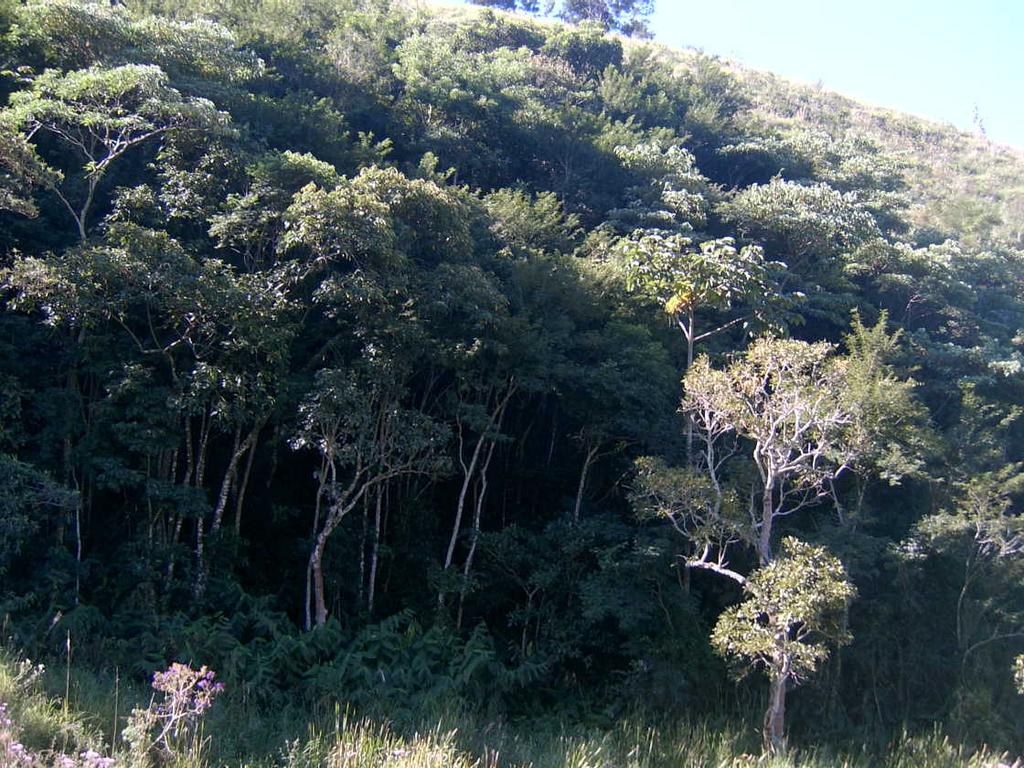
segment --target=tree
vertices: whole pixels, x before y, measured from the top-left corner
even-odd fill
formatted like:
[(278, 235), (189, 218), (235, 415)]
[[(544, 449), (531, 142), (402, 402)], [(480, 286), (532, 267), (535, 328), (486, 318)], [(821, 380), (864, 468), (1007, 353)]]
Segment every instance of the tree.
[[(0, 453), (0, 548), (0, 577), (8, 578), (12, 566), (27, 547), (34, 534), (56, 514), (69, 512), (77, 506), (78, 501), (72, 491), (57, 484), (48, 476), (31, 465), (18, 460), (6, 453)], [(76, 543), (80, 548), (80, 538)]]
[(756, 184), (742, 190), (718, 208), (718, 213), (743, 237), (762, 244), (770, 256), (785, 263), (787, 268), (783, 284), (789, 293), (800, 291), (805, 300), (804, 313), (822, 316), (838, 324), (843, 324), (853, 300), (846, 293), (851, 288), (843, 271), (851, 253), (868, 242), (880, 239), (880, 232), (876, 222), (855, 193), (842, 193), (823, 183), (805, 185), (776, 178), (767, 184)]
[[(686, 234), (694, 230), (702, 230), (706, 227), (709, 199), (713, 193), (709, 180), (699, 171), (694, 155), (685, 148), (676, 144), (649, 140), (630, 145), (621, 145), (615, 148), (615, 154), (624, 169), (639, 178), (640, 183), (626, 190), (627, 207), (611, 211), (608, 218), (621, 230), (629, 231), (638, 229), (657, 230)], [(606, 69), (603, 82), (607, 82), (614, 69)]]
[(646, 20), (654, 11), (654, 0), (564, 0), (558, 14), (569, 23), (595, 22), (608, 30), (618, 31), (628, 35), (648, 38), (651, 34)]
[[(768, 671), (771, 687), (764, 728), (765, 750), (775, 753), (785, 746), (785, 701), (787, 686), (804, 678), (827, 656), (826, 641), (842, 642), (848, 638), (841, 620), (854, 593), (838, 560), (822, 549), (785, 538), (782, 557), (776, 559), (771, 546), (775, 519), (815, 504), (829, 496), (833, 481), (853, 465), (863, 447), (851, 433), (859, 415), (845, 398), (847, 359), (834, 357), (832, 345), (766, 337), (757, 340), (725, 369), (715, 369), (704, 355), (687, 372), (682, 410), (692, 418), (704, 447), (696, 468), (672, 469), (659, 459), (639, 460), (633, 503), (641, 513), (667, 519), (693, 545), (685, 566), (707, 570), (729, 578), (742, 585), (749, 598), (721, 615), (711, 641), (723, 655), (740, 657)], [(742, 510), (740, 488), (726, 480), (726, 467), (746, 444), (756, 475), (746, 516)], [(747, 577), (729, 565), (729, 552), (742, 544), (755, 547), (760, 567)]]
[(756, 571), (743, 585), (746, 597), (743, 602), (724, 611), (719, 617), (711, 637), (714, 648), (724, 656), (743, 661), (748, 668), (765, 670), (770, 682), (769, 705), (765, 713), (763, 733), (764, 747), (767, 752), (777, 753), (785, 749), (785, 707), (788, 688), (804, 681), (829, 656), (829, 646), (848, 643), (852, 638), (846, 628), (846, 609), (857, 592), (848, 579), (842, 563), (825, 549), (788, 537), (782, 541), (782, 556)]
[(819, 274), (834, 260), (879, 235), (877, 224), (869, 213), (864, 210), (855, 194), (839, 192), (825, 183), (805, 185), (777, 178), (766, 184), (756, 184), (742, 190), (734, 198), (720, 206), (720, 212), (725, 220), (735, 226), (742, 235), (761, 242), (786, 262), (787, 266), (808, 276)]
[[(497, 8), (509, 11), (521, 11), (529, 13), (538, 13), (541, 9), (540, 0), (472, 0), (473, 3), (478, 5)], [(550, 7), (551, 3), (549, 0), (546, 5)]]
[[(680, 234), (644, 233), (636, 232), (633, 237), (619, 242), (617, 249), (626, 262), (628, 287), (646, 298), (655, 300), (682, 331), (687, 347), (687, 371), (693, 366), (695, 345), (740, 323), (750, 321), (768, 301), (773, 289), (769, 275), (770, 265), (764, 261), (762, 250), (756, 246), (746, 246), (737, 250), (731, 237), (702, 242), (698, 248), (693, 248), (691, 238)], [(707, 330), (699, 330), (698, 313), (726, 311), (747, 303), (747, 311), (729, 320), (709, 320)], [(693, 428), (691, 420), (687, 428), (687, 454), (692, 455)]]
[[(757, 340), (724, 370), (714, 369), (705, 355), (696, 362), (685, 377), (682, 410), (692, 417), (704, 446), (704, 468), (717, 483), (716, 468), (721, 466), (720, 452), (723, 441), (735, 435), (748, 443), (759, 481), (760, 504), (751, 504), (752, 535), (762, 567), (772, 560), (771, 538), (775, 519), (816, 503), (828, 495), (831, 481), (849, 469), (857, 453), (848, 436), (855, 417), (843, 396), (845, 360), (834, 357), (831, 344), (763, 337)], [(702, 559), (689, 562), (691, 567), (708, 567), (709, 562)]]
[(295, 194), (312, 182), (319, 189), (333, 189), (341, 179), (334, 167), (310, 155), (286, 151), (282, 153), (272, 153), (262, 157), (248, 169), (249, 184), (245, 194), (229, 194), (223, 210), (210, 217), (210, 235), (216, 240), (218, 247), (237, 253), (246, 268), (252, 270), (268, 266), (273, 263), (278, 244), (285, 227), (284, 214)]
[[(896, 356), (902, 333), (887, 331), (888, 314), (883, 311), (873, 326), (865, 326), (858, 313), (854, 313), (851, 331), (844, 339), (848, 352), (845, 357), (843, 399), (851, 415), (846, 437), (851, 449), (851, 469), (854, 480), (850, 512), (856, 517), (863, 509), (866, 491), (872, 478), (878, 478), (896, 487), (905, 479), (923, 476), (925, 459), (936, 452), (936, 439), (928, 423), (927, 408), (914, 396), (915, 382), (898, 376), (890, 360)], [(841, 522), (846, 518), (845, 503), (837, 487), (833, 483), (832, 494)]]
[[(456, 383), (457, 399), (455, 419), (456, 423), (457, 461), (462, 480), (457, 498), (454, 519), (442, 567), (442, 577), (453, 569), (455, 552), (469, 491), (478, 474), (480, 479), (474, 507), (473, 536), (467, 561), (466, 574), (471, 566), (480, 526), (480, 518), (487, 488), (487, 474), (501, 435), (501, 428), (508, 406), (519, 388), (519, 384), (512, 375), (505, 378), (498, 377), (481, 380), (474, 378)], [(445, 584), (441, 584), (438, 593), (438, 606), (443, 609), (445, 601)]]
[[(574, 24), (589, 22), (595, 23), (604, 29), (638, 37), (651, 37), (647, 19), (654, 11), (654, 0), (563, 0), (558, 8), (557, 15), (564, 20)], [(554, 10), (554, 0), (546, 0), (543, 4), (538, 0), (470, 0), (475, 4), (507, 10), (551, 14)]]
[[(2, 113), (5, 121), (19, 129), (29, 141), (51, 137), (66, 154), (61, 159), (76, 157), (82, 164), (48, 172), (44, 177), (47, 185), (74, 219), (81, 242), (88, 238), (89, 220), (100, 183), (117, 160), (136, 147), (174, 130), (192, 127), (207, 129), (226, 122), (226, 115), (217, 111), (210, 101), (184, 96), (169, 85), (167, 75), (156, 65), (125, 65), (117, 67), (96, 66), (72, 72), (48, 70), (34, 79), (29, 89), (12, 94), (9, 107)], [(69, 179), (67, 173), (78, 175)]]
[[(210, 510), (210, 533), (214, 535), (221, 529), (231, 492), (235, 493), (235, 527), (239, 526), (249, 474), (239, 471), (241, 459), (255, 451), (260, 432), (272, 411), (286, 372), (289, 345), (295, 332), (288, 295), (294, 276), (285, 270), (239, 275), (218, 260), (200, 260), (166, 233), (107, 218), (104, 239), (69, 248), (46, 259), (19, 257), (5, 276), (5, 286), (13, 292), (11, 307), (26, 311), (41, 311), (50, 324), (70, 330), (80, 348), (86, 336), (99, 338), (114, 348), (124, 347), (122, 371), (102, 374), (105, 385), (118, 394), (121, 406), (162, 392), (157, 413), (146, 410), (128, 419), (146, 439), (134, 440), (121, 435), (122, 446), (144, 463), (146, 482), (171, 484), (200, 491), (204, 486), (211, 447), (219, 432), (233, 435), (233, 446)], [(195, 495), (187, 510), (176, 508), (167, 526), (171, 546), (176, 545), (186, 518), (195, 520), (196, 596), (202, 596), (208, 569), (204, 553), (207, 511), (204, 496)], [(102, 385), (88, 381), (74, 387), (75, 411), (91, 412), (89, 390)], [(83, 456), (81, 473), (75, 470), (76, 484), (90, 482), (92, 457)], [(181, 469), (151, 476), (150, 468), (171, 464)], [(178, 430), (169, 446), (162, 430), (171, 423)], [(85, 431), (95, 419), (83, 419)], [(172, 553), (168, 573), (174, 572)]]
[[(626, 263), (628, 287), (645, 298), (656, 301), (681, 330), (687, 343), (687, 367), (692, 366), (695, 345), (745, 321), (750, 321), (772, 291), (769, 269), (772, 265), (764, 261), (762, 248), (747, 245), (738, 250), (732, 237), (704, 241), (695, 249), (692, 238), (678, 234), (667, 235), (657, 232), (636, 232), (633, 236), (618, 243), (617, 250)], [(748, 303), (747, 312), (723, 322), (708, 321), (706, 331), (698, 326), (698, 313), (726, 311)]]
[(493, 222), (490, 230), (517, 255), (533, 251), (546, 252), (571, 252), (579, 230), (579, 218), (573, 214), (566, 214), (562, 203), (553, 192), (544, 192), (533, 197), (520, 190), (502, 189), (489, 194), (484, 201)]
[(1019, 487), (1022, 478), (1010, 478), (1005, 472), (977, 476), (961, 486), (956, 509), (927, 516), (915, 526), (914, 541), (921, 552), (950, 558), (954, 567), (949, 569), (959, 577), (952, 581), (958, 587), (953, 614), (961, 682), (966, 682), (969, 665), (984, 650), (1001, 643), (1024, 640), (1024, 611), (1019, 609), (1020, 601), (1006, 598), (1017, 593), (1024, 570), (1024, 519), (1013, 512), (1008, 492)]
[(30, 196), (34, 187), (53, 183), (53, 172), (46, 168), (37, 155), (34, 148), (12, 124), (10, 120), (1, 120), (0, 125), (0, 211), (8, 211), (31, 217), (37, 215), (37, 209)]
[(320, 456), (312, 544), (306, 574), (305, 628), (324, 625), (328, 617), (323, 569), (324, 552), (329, 538), (349, 513), (371, 492), (400, 477), (418, 474), (435, 475), (446, 465), (442, 452), (447, 438), (444, 429), (423, 413), (402, 407), (396, 371), (385, 368), (347, 371), (328, 369), (318, 372), (315, 385), (300, 407), (300, 429), (291, 444), (294, 449), (313, 448)]

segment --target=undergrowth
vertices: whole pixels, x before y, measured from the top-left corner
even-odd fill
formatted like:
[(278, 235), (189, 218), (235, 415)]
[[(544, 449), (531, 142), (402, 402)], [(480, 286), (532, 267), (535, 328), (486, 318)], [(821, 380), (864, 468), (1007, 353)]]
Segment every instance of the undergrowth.
[[(105, 691), (102, 676), (73, 668), (46, 673), (41, 667), (4, 651), (0, 662), (0, 760), (5, 768), (72, 768), (100, 766), (123, 768), (405, 768), (740, 768), (744, 766), (779, 768), (984, 768), (1013, 763), (1011, 756), (958, 744), (938, 730), (923, 736), (904, 735), (879, 753), (867, 747), (816, 746), (795, 748), (785, 757), (769, 758), (758, 754), (756, 729), (706, 723), (644, 723), (639, 717), (625, 718), (612, 728), (597, 729), (538, 720), (524, 723), (480, 722), (470, 713), (437, 716), (428, 723), (395, 723), (359, 715), (337, 704), (329, 713), (282, 709), (271, 712), (251, 708), (228, 691), (214, 703), (211, 695), (170, 750), (145, 750), (125, 739), (124, 727), (147, 711), (152, 719), (170, 711), (158, 683), (155, 694), (117, 679)], [(194, 680), (213, 680), (201, 670)]]

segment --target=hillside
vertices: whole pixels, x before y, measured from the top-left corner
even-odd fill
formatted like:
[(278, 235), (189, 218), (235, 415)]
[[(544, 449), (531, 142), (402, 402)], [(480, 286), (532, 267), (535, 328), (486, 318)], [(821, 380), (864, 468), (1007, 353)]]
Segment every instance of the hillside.
[[(30, 681), (97, 713), (103, 732), (74, 742), (116, 751), (125, 764), (315, 764), (348, 738), (402, 752), (437, 723), (459, 723), (473, 738), (435, 732), (420, 745), (454, 760), (593, 766), (648, 748), (647, 766), (667, 764), (687, 740), (725, 766), (742, 752), (802, 750), (808, 766), (848, 760), (911, 766), (918, 749), (938, 766), (1024, 748), (1024, 465), (1024, 242), (1024, 157), (975, 137), (685, 51), (483, 9), (430, 9), (382, 0), (145, 0), (125, 6), (78, 0), (0, 2), (0, 244), (4, 307), (0, 315), (0, 591), (8, 652), (62, 669), (61, 679)], [(206, 712), (216, 738), (206, 746), (195, 728)], [(121, 690), (144, 711), (134, 720), (120, 703)], [(146, 705), (149, 687), (179, 705)], [(0, 748), (22, 725), (0, 726)]]
[[(627, 55), (643, 56), (652, 48), (663, 65), (684, 76), (710, 61), (732, 74), (743, 87), (748, 102), (741, 111), (746, 131), (788, 144), (787, 150), (805, 158), (821, 151), (822, 143), (863, 141), (883, 149), (901, 170), (914, 206), (910, 219), (918, 226), (958, 238), (999, 239), (1019, 247), (1022, 243), (1021, 222), (1024, 218), (1024, 151), (990, 142), (982, 135), (893, 110), (864, 104), (819, 86), (802, 84), (695, 49), (676, 49), (620, 37)], [(450, 5), (434, 11), (439, 25), (471, 23), (480, 13), (504, 13), (466, 5)], [(506, 12), (505, 17), (523, 25), (546, 23)]]
[(790, 83), (766, 73), (737, 70), (737, 77), (748, 83), (755, 107), (751, 114), (768, 122), (780, 121), (780, 130), (821, 132), (834, 140), (862, 135), (884, 147), (901, 165), (915, 209), (912, 216), (916, 225), (963, 238), (1004, 240), (1018, 247), (1022, 244), (1020, 228), (1024, 198), (1024, 154), (1019, 150), (994, 144), (978, 134), (882, 108), (867, 106), (819, 88)]

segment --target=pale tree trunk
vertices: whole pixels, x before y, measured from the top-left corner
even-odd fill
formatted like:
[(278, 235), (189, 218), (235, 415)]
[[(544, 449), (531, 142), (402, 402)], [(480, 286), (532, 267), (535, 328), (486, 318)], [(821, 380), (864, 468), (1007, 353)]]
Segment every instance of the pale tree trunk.
[(372, 543), (367, 601), (368, 612), (372, 614), (374, 609), (376, 593), (376, 583), (378, 570), (380, 541), (382, 533), (383, 505), (383, 490), (377, 492), (374, 521), (374, 535)]
[[(687, 344), (687, 349), (686, 372), (690, 371), (693, 365), (695, 341), (694, 336), (694, 314), (692, 310), (688, 313), (688, 320), (686, 323), (680, 322), (680, 326), (683, 331)], [(693, 451), (694, 425), (693, 417), (689, 413), (686, 417), (686, 451), (687, 461), (692, 465), (694, 457)]]
[(588, 447), (581, 471), (575, 501), (573, 517), (574, 524), (579, 524), (581, 509), (587, 478), (590, 470), (597, 457), (599, 448), (599, 442), (588, 446)]
[[(235, 483), (239, 461), (246, 452), (255, 450), (255, 442), (262, 424), (256, 424), (243, 441), (241, 437), (241, 426), (236, 427), (231, 458), (223, 476), (213, 514), (209, 536), (215, 536), (220, 530), (232, 487)], [(197, 600), (202, 600), (209, 580), (209, 564), (203, 557), (203, 522), (201, 518), (198, 522), (197, 539), (197, 566), (198, 570), (193, 594)], [(207, 439), (204, 436), (202, 451), (205, 457)], [(239, 521), (236, 515), (236, 527)]]
[(788, 670), (789, 666), (788, 661), (783, 664), (783, 671), (779, 673), (774, 673), (770, 682), (769, 705), (764, 718), (763, 746), (766, 753), (773, 754), (780, 754), (784, 752), (786, 747), (785, 730), (785, 714), (787, 687), (789, 679)]
[(773, 519), (775, 514), (774, 501), (774, 480), (769, 476), (762, 491), (762, 512), (761, 527), (758, 544), (758, 554), (761, 567), (771, 562), (771, 540)]
[[(496, 442), (491, 442), (486, 459), (481, 469), (478, 492), (476, 497), (470, 547), (465, 560), (463, 571), (463, 582), (460, 588), (459, 602), (457, 614), (456, 629), (461, 628), (465, 600), (468, 590), (468, 582), (471, 572), (480, 534), (482, 511), (488, 488), (488, 472), (496, 446)], [(500, 429), (500, 418), (498, 428)]]
[[(462, 440), (460, 427), (460, 455), (459, 459), (463, 470), (463, 479), (456, 506), (456, 513), (447, 549), (443, 569), (446, 573), (452, 567), (456, 545), (461, 528), (468, 491), (474, 478), (483, 448), (488, 439), (491, 428), (500, 423), (504, 415), (505, 410), (516, 389), (516, 384), (510, 381), (505, 395), (498, 401), (479, 437), (475, 444), (468, 465), (463, 459), (461, 453)], [(445, 596), (443, 587), (439, 592), (438, 599), (438, 609), (444, 608)]]
[[(462, 521), (467, 494), (475, 473), (477, 463), (484, 444), (486, 440), (486, 431), (478, 438), (468, 465), (464, 465), (463, 480), (457, 501), (456, 512), (444, 562), (444, 571), (450, 570), (453, 562), (455, 548)], [(444, 594), (443, 589), (438, 597), (439, 607), (444, 605)]]
[[(304, 630), (309, 631), (313, 625), (314, 575), (319, 570), (319, 593), (323, 603), (323, 583), (321, 562), (326, 539), (318, 535), (306, 569), (306, 583), (304, 607)], [(325, 491), (329, 482), (333, 484), (336, 480), (336, 468), (333, 461), (329, 456), (322, 459), (316, 496), (313, 531), (315, 535), (320, 529), (320, 522)]]
[[(312, 581), (313, 591), (314, 615), (316, 626), (320, 627), (326, 623), (327, 613), (325, 598), (325, 590), (322, 560), (327, 538), (327, 533), (326, 529), (318, 536), (309, 561), (309, 573)], [(309, 610), (307, 600), (307, 615)]]
[(83, 492), (76, 479), (76, 485), (77, 497), (74, 508), (74, 516), (76, 545), (75, 556), (76, 560), (74, 604), (78, 606), (80, 601), (81, 581), (81, 576), (83, 553), (82, 524)]
[(256, 435), (250, 448), (247, 456), (246, 463), (239, 486), (237, 491), (235, 503), (234, 530), (236, 537), (240, 536), (241, 522), (245, 498), (252, 470), (258, 442), (259, 434), (262, 430), (263, 424), (261, 423), (257, 429)]
[(231, 457), (222, 479), (213, 514), (210, 535), (218, 533), (221, 526), (224, 512), (228, 502), (232, 485), (233, 485), (238, 462), (244, 452), (241, 434), (241, 425), (235, 428)]
[[(367, 493), (389, 478), (384, 475), (366, 477), (361, 458), (357, 462), (352, 481), (340, 495), (339, 499), (329, 508), (321, 530), (317, 534), (315, 543), (312, 549), (307, 569), (306, 626), (310, 629), (310, 585), (312, 589), (313, 619), (317, 627), (325, 625), (328, 614), (325, 597), (325, 587), (323, 571), (323, 558), (327, 540), (341, 523)], [(331, 463), (332, 480), (336, 480), (333, 474), (335, 467)]]

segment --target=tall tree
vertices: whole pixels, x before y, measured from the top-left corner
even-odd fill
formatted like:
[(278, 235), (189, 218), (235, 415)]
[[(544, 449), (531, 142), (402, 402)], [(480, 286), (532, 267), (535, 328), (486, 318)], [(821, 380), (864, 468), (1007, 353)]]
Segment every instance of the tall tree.
[(559, 13), (562, 18), (572, 23), (594, 22), (609, 30), (621, 32), (628, 35), (640, 37), (650, 37), (650, 31), (647, 20), (654, 10), (654, 0), (563, 0)]
[[(709, 240), (694, 248), (692, 239), (685, 235), (638, 231), (631, 237), (618, 241), (617, 250), (626, 265), (628, 287), (647, 299), (656, 301), (681, 330), (685, 339), (687, 371), (693, 366), (696, 345), (742, 323), (750, 323), (770, 305), (775, 291), (770, 274), (771, 264), (765, 262), (762, 250), (755, 245), (736, 249), (732, 238)], [(687, 452), (692, 455), (693, 428), (691, 419), (687, 428)], [(716, 314), (740, 309), (734, 317), (725, 320)]]

